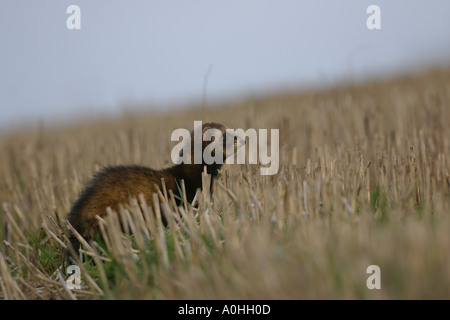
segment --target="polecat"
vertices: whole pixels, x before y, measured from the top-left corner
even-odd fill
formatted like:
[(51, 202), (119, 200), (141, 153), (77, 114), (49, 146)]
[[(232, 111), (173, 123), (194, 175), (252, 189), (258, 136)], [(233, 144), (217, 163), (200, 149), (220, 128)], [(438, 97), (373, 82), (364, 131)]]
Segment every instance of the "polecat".
[[(160, 178), (164, 178), (166, 189), (172, 190), (175, 195), (181, 196), (178, 191), (181, 180), (184, 180), (186, 193), (185, 200), (192, 203), (197, 190), (202, 188), (202, 173), (205, 165), (207, 173), (211, 174), (213, 181), (222, 165), (218, 163), (206, 164), (202, 156), (202, 164), (194, 164), (194, 143), (191, 144), (190, 164), (181, 163), (165, 169), (157, 170), (138, 165), (120, 166), (113, 166), (105, 168), (95, 174), (72, 207), (68, 215), (68, 221), (81, 236), (89, 242), (99, 230), (99, 223), (95, 216), (106, 216), (106, 210), (108, 206), (117, 213), (119, 209), (119, 204), (127, 204), (132, 196), (137, 198), (142, 192), (148, 206), (153, 204), (153, 193), (157, 192), (155, 184), (162, 190), (162, 182)], [(217, 123), (203, 123), (202, 128), (202, 138), (207, 129), (218, 129), (222, 134), (222, 141), (211, 140), (207, 141), (202, 140), (202, 154), (206, 147), (213, 143), (220, 143), (218, 150), (222, 151), (223, 164), (227, 155), (227, 141), (232, 141), (234, 150), (244, 145), (246, 141), (235, 135), (227, 137), (226, 127)], [(75, 235), (69, 235), (69, 241), (74, 253), (78, 255), (80, 244)], [(73, 263), (69, 249), (67, 253), (68, 263)], [(194, 131), (190, 131), (191, 141), (194, 141)]]

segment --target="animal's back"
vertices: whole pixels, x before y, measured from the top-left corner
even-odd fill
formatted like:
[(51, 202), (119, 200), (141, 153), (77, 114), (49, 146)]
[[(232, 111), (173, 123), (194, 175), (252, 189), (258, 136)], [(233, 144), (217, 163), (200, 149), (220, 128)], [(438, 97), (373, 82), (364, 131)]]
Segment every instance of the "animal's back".
[[(152, 205), (152, 195), (156, 190), (155, 184), (161, 188), (161, 178), (164, 177), (167, 189), (175, 189), (175, 180), (163, 172), (150, 169), (149, 167), (135, 166), (115, 166), (106, 168), (95, 174), (90, 182), (72, 208), (68, 216), (68, 220), (73, 227), (86, 239), (92, 239), (98, 229), (98, 222), (96, 215), (101, 217), (106, 215), (108, 205), (112, 209), (118, 212), (119, 208), (119, 204), (125, 204), (129, 202), (131, 197), (138, 197), (141, 192), (144, 196), (148, 205)], [(77, 246), (78, 242), (72, 234), (71, 239), (72, 246)]]

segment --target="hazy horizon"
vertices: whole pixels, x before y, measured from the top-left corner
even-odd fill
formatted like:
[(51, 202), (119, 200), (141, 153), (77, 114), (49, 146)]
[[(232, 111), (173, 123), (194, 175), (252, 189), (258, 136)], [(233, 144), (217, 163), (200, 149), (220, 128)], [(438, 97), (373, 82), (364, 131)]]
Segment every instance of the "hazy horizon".
[[(329, 0), (313, 1), (214, 1), (199, 0), (162, 2), (158, 1), (139, 2), (135, 1), (13, 1), (5, 0), (0, 3), (0, 107), (2, 111), (0, 127), (26, 123), (48, 122), (76, 117), (118, 113), (128, 106), (140, 105), (150, 108), (202, 101), (205, 77), (208, 73), (207, 101), (295, 88), (334, 86), (343, 81), (358, 81), (367, 77), (388, 76), (449, 64), (450, 54), (450, 2), (441, 0), (427, 1), (367, 1), (347, 0), (338, 2)], [(381, 30), (369, 30), (366, 25), (368, 5), (377, 4), (381, 10)], [(68, 18), (67, 7), (73, 4), (80, 6), (81, 30), (69, 30), (65, 24)]]

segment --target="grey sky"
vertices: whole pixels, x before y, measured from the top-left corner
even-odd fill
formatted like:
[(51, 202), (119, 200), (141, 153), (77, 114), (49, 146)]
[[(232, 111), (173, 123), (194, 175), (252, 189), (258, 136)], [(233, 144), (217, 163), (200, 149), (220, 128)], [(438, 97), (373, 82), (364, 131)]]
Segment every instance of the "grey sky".
[[(201, 99), (203, 78), (209, 67), (213, 65), (208, 84), (208, 99), (230, 97), (250, 93), (255, 94), (290, 87), (314, 86), (338, 84), (342, 79), (359, 79), (367, 75), (393, 73), (443, 61), (450, 56), (450, 0), (380, 0), (376, 1), (352, 0), (176, 0), (142, 1), (82, 0), (76, 1), (54, 0), (0, 0), (0, 126), (27, 121), (50, 120), (56, 117), (70, 118), (82, 114), (86, 115), (117, 111), (130, 102), (143, 103), (149, 107), (168, 102), (189, 102)], [(81, 10), (81, 30), (66, 29), (67, 6), (77, 4)], [(367, 6), (375, 4), (381, 8), (381, 30), (367, 30)]]

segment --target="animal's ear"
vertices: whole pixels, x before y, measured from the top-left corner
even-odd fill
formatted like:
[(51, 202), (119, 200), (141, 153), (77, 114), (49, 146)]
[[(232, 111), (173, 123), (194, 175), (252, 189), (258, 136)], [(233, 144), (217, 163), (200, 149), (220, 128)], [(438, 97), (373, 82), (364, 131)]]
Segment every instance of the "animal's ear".
[(202, 138), (207, 130), (212, 128), (212, 127), (208, 125), (204, 125), (202, 129)]
[(204, 132), (202, 136), (203, 138), (203, 144), (206, 145), (210, 144), (211, 141), (214, 141), (216, 143), (222, 142), (224, 139), (222, 131), (216, 128), (209, 128)]

